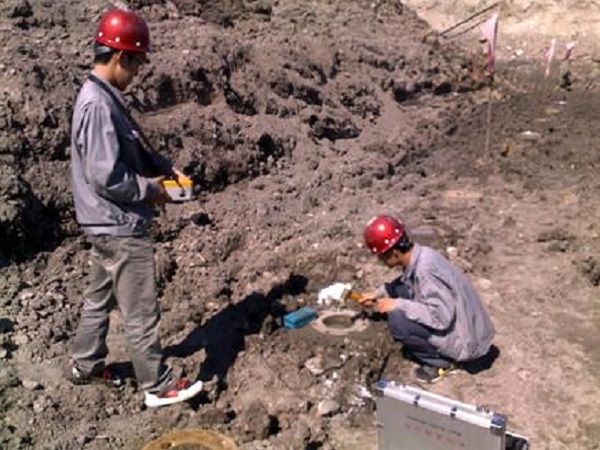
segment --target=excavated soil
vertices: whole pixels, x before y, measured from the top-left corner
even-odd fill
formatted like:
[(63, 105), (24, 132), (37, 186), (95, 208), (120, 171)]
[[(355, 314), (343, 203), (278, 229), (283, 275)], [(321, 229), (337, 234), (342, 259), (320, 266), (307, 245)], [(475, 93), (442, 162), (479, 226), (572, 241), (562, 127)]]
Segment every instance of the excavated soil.
[(362, 248), (362, 227), (371, 216), (385, 211), (403, 217), (417, 239), (444, 252), (473, 279), (496, 323), (498, 356), (490, 367), (451, 376), (430, 389), (467, 402), (486, 405), (509, 416), (510, 428), (529, 437), (534, 449), (599, 450), (600, 371), (597, 294), (600, 282), (597, 118), (600, 114), (597, 68), (593, 55), (556, 66), (546, 87), (542, 88), (539, 52), (501, 59), (493, 93), (491, 152), (484, 151), (488, 80), (482, 74), (482, 50), (437, 37), (426, 22), (400, 1), (354, 1), (231, 0), (219, 2), (178, 0), (138, 0), (129, 2), (150, 21), (156, 52), (126, 96), (156, 147), (193, 178), (200, 190), (196, 202), (168, 206), (154, 226), (164, 345), (168, 361), (180, 371), (206, 381), (206, 391), (191, 403), (147, 411), (134, 380), (119, 313), (113, 311), (109, 336), (110, 362), (129, 379), (120, 392), (98, 386), (72, 387), (63, 378), (88, 272), (87, 246), (75, 221), (69, 185), (69, 129), (73, 100), (90, 67), (92, 30), (107, 2), (6, 0), (0, 8), (0, 449), (136, 449), (173, 428), (210, 428), (233, 438), (241, 449), (376, 449), (374, 403), (363, 394), (382, 376), (410, 381), (410, 367), (388, 335), (384, 319), (372, 314), (367, 331), (343, 336), (320, 334), (312, 326), (290, 331), (280, 326), (283, 313), (316, 302), (317, 290), (339, 280), (366, 290), (393, 276)]

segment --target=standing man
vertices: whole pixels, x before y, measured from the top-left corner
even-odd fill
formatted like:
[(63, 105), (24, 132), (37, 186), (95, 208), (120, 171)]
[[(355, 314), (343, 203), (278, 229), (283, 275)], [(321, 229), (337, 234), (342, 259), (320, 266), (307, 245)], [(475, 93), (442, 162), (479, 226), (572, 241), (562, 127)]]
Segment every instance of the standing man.
[(108, 351), (106, 344), (110, 310), (117, 304), (123, 316), (126, 335), (131, 348), (133, 365), (138, 383), (145, 393), (145, 404), (150, 408), (184, 401), (200, 393), (202, 382), (192, 383), (184, 378), (176, 379), (170, 367), (164, 364), (159, 335), (159, 310), (156, 291), (153, 245), (147, 234), (155, 206), (168, 202), (169, 198), (161, 182), (165, 178), (178, 176), (171, 164), (147, 147), (141, 130), (129, 114), (121, 93), (131, 82), (147, 59), (150, 43), (148, 26), (140, 16), (130, 10), (112, 9), (101, 18), (95, 38), (93, 70), (79, 92), (74, 110), (72, 125), (72, 186), (77, 219), (91, 245), (91, 270), (78, 328), (74, 341), (70, 380), (77, 385), (100, 380), (114, 386), (121, 386), (121, 380), (105, 368), (105, 361)]
[(377, 311), (388, 314), (388, 327), (393, 337), (402, 343), (407, 355), (421, 364), (415, 371), (416, 377), (422, 381), (433, 383), (462, 363), (482, 357), (488, 353), (494, 336), (494, 327), (476, 291), (463, 273), (439, 253), (431, 248), (412, 243), (402, 222), (388, 215), (380, 215), (370, 220), (366, 225), (364, 236), (367, 248), (390, 268), (400, 267), (403, 271), (401, 276), (371, 293), (364, 294), (361, 303), (367, 306), (376, 305)]

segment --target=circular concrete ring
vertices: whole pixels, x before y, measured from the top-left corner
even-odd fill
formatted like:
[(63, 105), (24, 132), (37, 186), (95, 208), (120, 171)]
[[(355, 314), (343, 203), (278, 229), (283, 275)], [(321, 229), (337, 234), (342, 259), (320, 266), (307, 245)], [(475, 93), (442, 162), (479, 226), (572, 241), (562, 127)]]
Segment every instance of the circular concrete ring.
[(233, 440), (214, 431), (199, 429), (183, 429), (172, 431), (146, 444), (141, 450), (238, 450), (237, 446)]
[(358, 317), (359, 313), (352, 310), (326, 310), (320, 312), (318, 318), (311, 322), (312, 327), (318, 332), (335, 336), (344, 336), (353, 333), (364, 332), (368, 326), (368, 321), (362, 317)]

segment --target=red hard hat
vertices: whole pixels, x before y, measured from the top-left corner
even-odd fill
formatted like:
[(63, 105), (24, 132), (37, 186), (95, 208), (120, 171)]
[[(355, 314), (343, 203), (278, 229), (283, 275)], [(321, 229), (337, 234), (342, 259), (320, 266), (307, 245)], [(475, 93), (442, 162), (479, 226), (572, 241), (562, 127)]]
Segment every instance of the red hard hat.
[(376, 255), (380, 255), (391, 249), (402, 237), (406, 231), (405, 225), (393, 217), (386, 215), (380, 215), (371, 219), (367, 224), (364, 233), (365, 243), (368, 249)]
[(104, 14), (100, 20), (95, 38), (98, 43), (115, 49), (135, 52), (146, 53), (150, 51), (150, 36), (147, 24), (142, 17), (130, 10), (116, 8), (108, 11)]

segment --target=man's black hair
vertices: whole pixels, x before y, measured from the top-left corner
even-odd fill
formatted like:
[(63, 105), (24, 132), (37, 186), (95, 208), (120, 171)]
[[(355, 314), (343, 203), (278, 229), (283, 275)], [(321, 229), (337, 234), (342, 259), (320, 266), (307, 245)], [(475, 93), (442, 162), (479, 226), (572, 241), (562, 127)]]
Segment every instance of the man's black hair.
[(111, 59), (113, 54), (117, 52), (117, 50), (99, 43), (95, 41), (94, 46), (94, 64), (105, 64), (109, 63), (110, 59)]
[(404, 232), (400, 239), (396, 242), (392, 248), (399, 250), (402, 253), (406, 253), (412, 249), (413, 247), (413, 243), (408, 235), (408, 233)]

